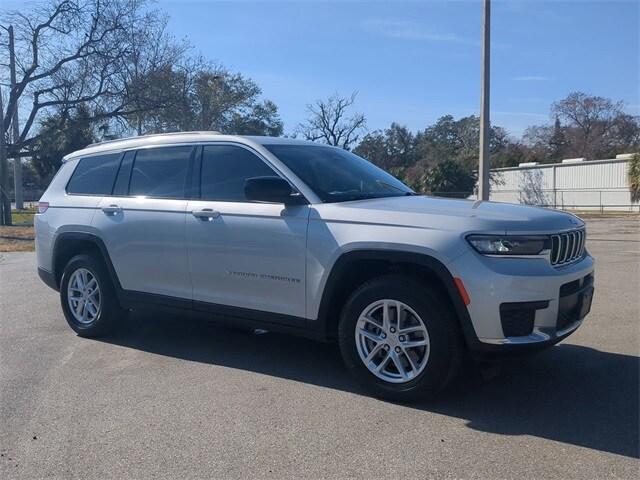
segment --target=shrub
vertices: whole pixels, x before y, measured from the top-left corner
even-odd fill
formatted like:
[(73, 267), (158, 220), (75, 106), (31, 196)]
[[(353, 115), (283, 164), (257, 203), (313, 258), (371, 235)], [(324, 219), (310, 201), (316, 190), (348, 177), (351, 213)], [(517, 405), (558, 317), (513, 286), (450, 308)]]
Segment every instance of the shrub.
[(629, 181), (629, 185), (631, 196), (632, 202), (640, 202), (640, 153), (636, 153), (632, 158), (629, 163), (628, 175)]

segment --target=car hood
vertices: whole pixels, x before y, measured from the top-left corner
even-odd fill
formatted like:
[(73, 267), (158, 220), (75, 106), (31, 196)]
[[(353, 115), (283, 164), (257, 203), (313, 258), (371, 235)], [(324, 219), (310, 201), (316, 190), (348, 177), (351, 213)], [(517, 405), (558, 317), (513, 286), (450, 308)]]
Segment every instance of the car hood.
[(550, 233), (584, 226), (583, 222), (574, 215), (545, 208), (506, 203), (452, 199), (424, 196), (407, 196), (405, 197), (392, 197), (328, 204), (315, 205), (316, 215), (323, 220), (332, 221), (392, 225), (468, 232), (479, 231), (502, 233)]

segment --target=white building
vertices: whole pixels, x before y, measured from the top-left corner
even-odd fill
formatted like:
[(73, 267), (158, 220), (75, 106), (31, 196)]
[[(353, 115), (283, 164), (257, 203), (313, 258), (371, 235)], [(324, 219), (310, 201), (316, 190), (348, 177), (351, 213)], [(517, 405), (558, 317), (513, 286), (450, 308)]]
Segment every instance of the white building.
[(609, 211), (640, 211), (639, 203), (632, 204), (628, 179), (629, 155), (618, 155), (616, 159), (589, 161), (582, 159), (568, 159), (556, 164), (538, 164), (534, 163), (522, 164), (518, 167), (492, 169), (492, 181), (490, 199), (495, 201), (530, 204), (566, 209)]

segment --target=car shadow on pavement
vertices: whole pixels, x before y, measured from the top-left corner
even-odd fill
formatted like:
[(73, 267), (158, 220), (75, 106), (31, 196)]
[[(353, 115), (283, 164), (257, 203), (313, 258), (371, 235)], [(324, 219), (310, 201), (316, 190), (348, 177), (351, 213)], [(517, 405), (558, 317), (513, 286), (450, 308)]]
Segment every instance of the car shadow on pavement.
[[(639, 457), (640, 359), (636, 356), (605, 352), (583, 346), (561, 344), (540, 354), (503, 363), (500, 375), (484, 382), (476, 371), (468, 371), (447, 391), (433, 401), (405, 407), (466, 419), (469, 428), (485, 432), (508, 435), (529, 435), (634, 458)], [(343, 366), (336, 346), (274, 333), (260, 335), (221, 327), (212, 322), (195, 318), (146, 313), (133, 313), (126, 325), (116, 334), (101, 340), (112, 344), (186, 360), (234, 368), (360, 394), (367, 395), (351, 378)]]

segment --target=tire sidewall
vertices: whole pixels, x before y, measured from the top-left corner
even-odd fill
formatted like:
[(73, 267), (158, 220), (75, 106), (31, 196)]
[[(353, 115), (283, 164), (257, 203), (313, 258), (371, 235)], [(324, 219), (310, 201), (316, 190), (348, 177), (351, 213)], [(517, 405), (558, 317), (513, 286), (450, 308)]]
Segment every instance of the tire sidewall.
[[(338, 334), (341, 352), (348, 368), (358, 379), (376, 395), (395, 400), (404, 401), (426, 398), (442, 389), (450, 376), (456, 344), (455, 331), (451, 327), (455, 319), (437, 293), (423, 283), (407, 277), (392, 275), (378, 278), (368, 282), (354, 292), (343, 308)], [(397, 300), (410, 306), (420, 317), (427, 329), (430, 343), (429, 359), (423, 371), (415, 378), (405, 383), (391, 383), (378, 378), (365, 366), (358, 353), (355, 338), (355, 332), (360, 314), (372, 303), (383, 299)]]

